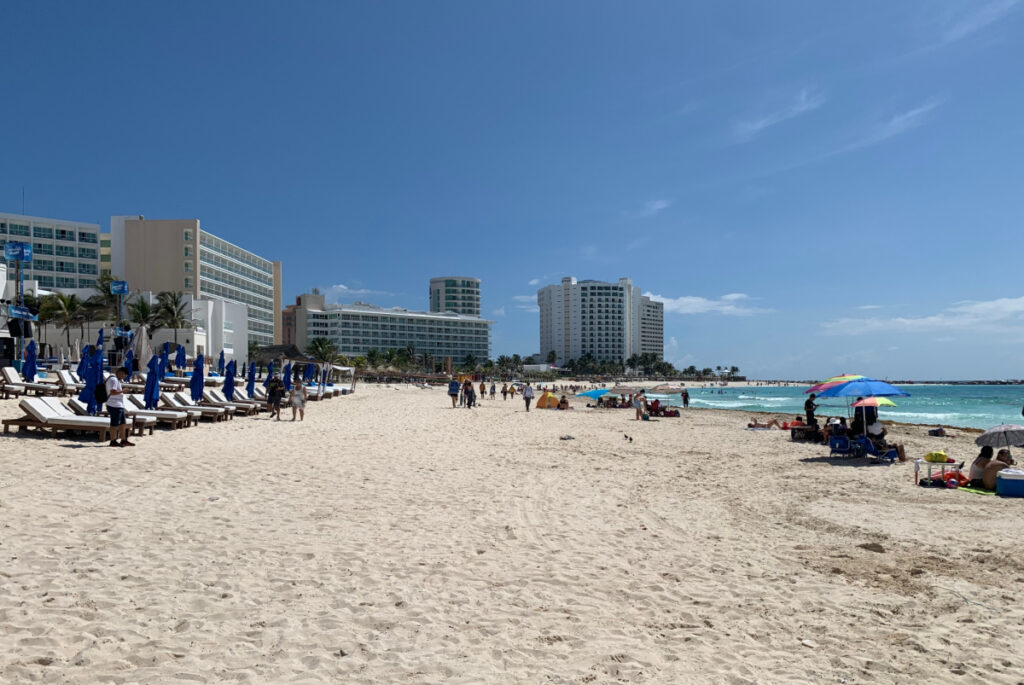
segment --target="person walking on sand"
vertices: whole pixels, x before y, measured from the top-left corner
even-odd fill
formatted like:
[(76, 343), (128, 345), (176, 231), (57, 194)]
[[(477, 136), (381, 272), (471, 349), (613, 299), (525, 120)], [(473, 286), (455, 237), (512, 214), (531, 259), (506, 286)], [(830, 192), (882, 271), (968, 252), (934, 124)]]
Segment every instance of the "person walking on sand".
[(120, 366), (106, 380), (104, 384), (107, 396), (106, 405), (110, 420), (110, 447), (130, 447), (135, 445), (128, 440), (129, 429), (126, 419), (122, 382), (127, 375), (127, 370)]
[(526, 412), (529, 412), (532, 399), (534, 398), (534, 390), (528, 382), (522, 392), (523, 396), (525, 402)]
[(460, 391), (460, 386), (459, 381), (453, 378), (448, 385), (448, 394), (451, 400), (453, 409), (457, 407)]
[(281, 402), (284, 395), (284, 386), (278, 373), (275, 373), (267, 385), (267, 400), (270, 411), (270, 419), (275, 418), (280, 421)]
[(300, 421), (304, 421), (304, 411), (307, 399), (307, 393), (306, 388), (300, 381), (294, 385), (290, 395), (289, 401), (292, 411), (292, 421), (296, 421), (296, 413), (298, 412)]
[(633, 405), (636, 413), (635, 420), (642, 420), (645, 410), (645, 398), (642, 391), (633, 396)]
[(503, 401), (507, 401), (508, 397), (509, 388), (507, 383), (504, 383), (502, 389), (501, 388), (501, 393), (503, 397)]
[(495, 401), (496, 397), (496, 386), (495, 382), (492, 381), (490, 388), (490, 399)]
[(684, 409), (689, 407), (689, 395), (688, 391), (684, 389), (682, 393), (682, 400)]

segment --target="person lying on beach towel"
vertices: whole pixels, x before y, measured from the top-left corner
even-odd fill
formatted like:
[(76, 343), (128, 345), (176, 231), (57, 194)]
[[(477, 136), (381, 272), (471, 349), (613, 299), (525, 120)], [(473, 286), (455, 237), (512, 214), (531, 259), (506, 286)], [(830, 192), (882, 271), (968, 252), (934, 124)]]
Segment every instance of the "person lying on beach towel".
[(766, 423), (759, 422), (756, 417), (752, 417), (751, 421), (748, 423), (747, 428), (754, 429), (764, 429), (777, 428), (782, 429), (782, 426), (776, 418)]

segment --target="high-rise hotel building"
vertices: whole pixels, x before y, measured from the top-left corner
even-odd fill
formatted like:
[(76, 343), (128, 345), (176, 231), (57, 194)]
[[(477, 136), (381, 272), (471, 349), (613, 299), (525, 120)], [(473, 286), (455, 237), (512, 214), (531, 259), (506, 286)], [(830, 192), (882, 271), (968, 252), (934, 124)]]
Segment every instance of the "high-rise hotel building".
[(167, 291), (180, 291), (198, 298), (246, 305), (249, 341), (262, 345), (279, 344), (281, 340), (281, 263), (264, 258), (201, 229), (197, 219), (171, 220), (150, 220), (140, 216), (111, 216), (110, 268), (113, 274), (127, 280), (132, 290)]
[(553, 350), (560, 365), (589, 353), (597, 360), (623, 362), (635, 354), (654, 353), (659, 360), (663, 358), (664, 350), (663, 327), (663, 305), (641, 294), (640, 289), (628, 278), (622, 278), (616, 283), (589, 280), (579, 281), (574, 277), (566, 277), (557, 285), (551, 285), (540, 289), (537, 294), (540, 317), (540, 353), (543, 358)]
[(477, 278), (453, 276), (432, 278), (430, 282), (429, 299), (431, 312), (451, 312), (475, 317), (479, 317), (481, 313), (481, 281)]
[[(0, 213), (0, 259), (3, 259), (3, 245), (8, 242), (23, 242), (31, 244), (33, 249), (33, 262), (23, 265), (23, 276), (25, 280), (36, 280), (40, 288), (86, 289), (95, 287), (100, 271), (100, 228), (97, 224), (13, 214)], [(12, 281), (16, 276), (14, 265), (8, 265), (7, 278)]]

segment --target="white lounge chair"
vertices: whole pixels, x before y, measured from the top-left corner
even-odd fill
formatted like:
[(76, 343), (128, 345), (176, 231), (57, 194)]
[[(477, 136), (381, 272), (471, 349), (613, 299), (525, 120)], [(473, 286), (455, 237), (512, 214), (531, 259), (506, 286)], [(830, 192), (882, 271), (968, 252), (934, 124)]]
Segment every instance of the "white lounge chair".
[(57, 370), (58, 383), (61, 387), (64, 393), (70, 395), (77, 395), (85, 387), (84, 383), (77, 381), (70, 370)]
[(21, 395), (33, 391), (37, 396), (48, 395), (56, 395), (60, 393), (61, 389), (57, 384), (49, 383), (37, 383), (25, 381), (15, 368), (7, 366), (0, 369), (4, 382), (4, 386), (8, 387), (12, 390), (19, 390)]
[[(57, 398), (41, 398), (54, 409), (54, 411), (63, 416), (72, 416), (89, 417), (87, 404), (75, 398), (70, 398), (66, 406)], [(144, 431), (148, 429), (150, 436), (158, 420), (153, 417), (132, 415), (131, 411), (126, 406), (126, 418), (133, 429), (134, 433), (140, 436), (144, 435)]]
[(160, 396), (165, 406), (173, 410), (182, 411), (199, 411), (202, 417), (217, 421), (221, 421), (231, 417), (224, 408), (198, 406), (191, 403), (186, 404), (180, 401), (177, 397), (175, 393), (167, 392), (163, 392)]
[(59, 414), (43, 400), (48, 398), (25, 398), (20, 401), (19, 406), (24, 412), (24, 416), (13, 419), (4, 419), (2, 423), (5, 434), (9, 432), (10, 426), (17, 426), (20, 431), (24, 429), (36, 429), (44, 432), (49, 431), (55, 436), (61, 431), (96, 432), (99, 442), (104, 442), (108, 440), (110, 433), (110, 425), (108, 419), (93, 417), (66, 416)]
[(214, 389), (206, 389), (204, 392), (204, 400), (212, 406), (233, 407), (236, 413), (246, 415), (252, 415), (260, 412), (260, 406), (258, 403), (240, 399), (228, 400), (221, 390)]
[(145, 409), (145, 400), (143, 396), (138, 394), (127, 394), (126, 399), (126, 408), (130, 407), (132, 414), (155, 417), (159, 421), (170, 424), (173, 429), (189, 427), (200, 422), (202, 414), (197, 411), (149, 409)]
[(235, 411), (234, 407), (230, 408), (224, 407), (216, 407), (209, 405), (198, 404), (192, 400), (190, 393), (186, 392), (175, 392), (174, 396), (182, 406), (190, 408), (205, 409), (218, 409), (224, 412), (225, 418), (229, 420), (233, 419)]

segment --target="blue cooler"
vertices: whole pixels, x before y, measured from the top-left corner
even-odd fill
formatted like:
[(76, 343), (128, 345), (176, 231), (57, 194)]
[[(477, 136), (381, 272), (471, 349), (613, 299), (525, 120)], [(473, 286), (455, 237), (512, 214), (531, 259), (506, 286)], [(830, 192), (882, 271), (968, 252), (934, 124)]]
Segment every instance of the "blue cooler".
[(996, 494), (1005, 497), (1019, 497), (1024, 498), (1024, 470), (1014, 469), (1003, 469), (996, 473), (997, 477)]

